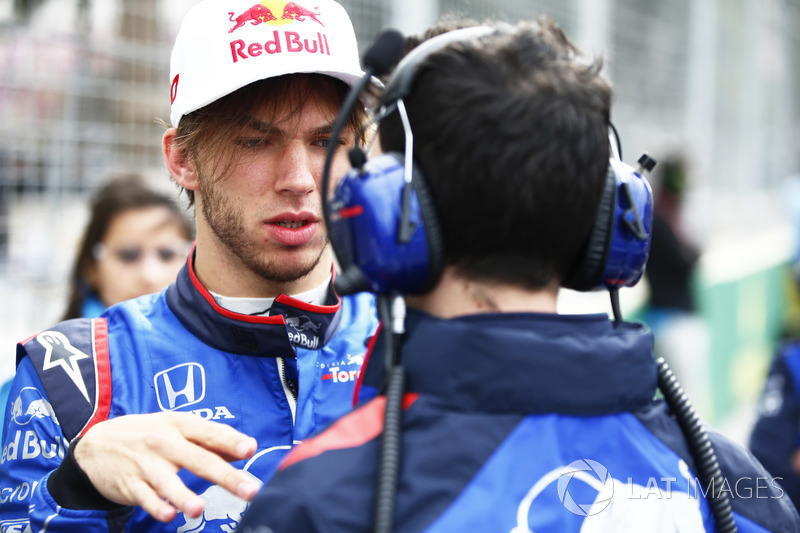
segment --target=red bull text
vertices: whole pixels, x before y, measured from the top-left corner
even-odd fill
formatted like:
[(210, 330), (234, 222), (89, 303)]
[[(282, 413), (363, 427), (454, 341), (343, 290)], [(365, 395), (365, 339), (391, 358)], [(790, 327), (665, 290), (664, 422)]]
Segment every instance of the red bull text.
[[(278, 29), (274, 29), (271, 34), (265, 32), (265, 41), (247, 42), (242, 38), (230, 42), (233, 63), (263, 54), (304, 53), (332, 55), (326, 34), (319, 32), (312, 34)], [(292, 25), (296, 22), (304, 23), (309, 20), (324, 28), (324, 24), (320, 18), (320, 10), (316, 7), (310, 9), (295, 2), (283, 2), (276, 0), (265, 0), (255, 4), (237, 16), (235, 12), (228, 12), (230, 22), (235, 23), (227, 32), (232, 33), (248, 24), (255, 26), (263, 24), (274, 27)]]
[(272, 33), (272, 38), (262, 43), (258, 42), (247, 43), (240, 39), (230, 42), (232, 58), (234, 64), (240, 60), (259, 56), (265, 53), (269, 54), (292, 53), (304, 52), (331, 55), (326, 35), (317, 32), (315, 38), (310, 39), (301, 37), (299, 32), (275, 30)]

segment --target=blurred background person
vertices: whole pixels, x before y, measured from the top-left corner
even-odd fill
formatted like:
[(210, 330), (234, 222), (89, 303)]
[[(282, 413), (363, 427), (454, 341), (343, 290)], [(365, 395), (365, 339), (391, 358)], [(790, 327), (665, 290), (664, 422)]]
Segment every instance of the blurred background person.
[(787, 493), (796, 507), (800, 507), (800, 337), (786, 340), (780, 347), (767, 377), (758, 406), (758, 415), (750, 435), (749, 448), (753, 454), (776, 479)]
[(99, 316), (107, 307), (125, 300), (161, 290), (174, 280), (187, 257), (193, 236), (193, 227), (188, 218), (171, 198), (153, 189), (138, 175), (124, 175), (116, 178), (99, 190), (92, 202), (90, 219), (83, 235), (70, 278), (70, 294), (63, 320), (81, 317), (93, 318)]
[(701, 256), (700, 246), (690, 237), (685, 218), (685, 204), (689, 178), (689, 164), (683, 153), (673, 152), (660, 160), (655, 170), (653, 182), (654, 212), (651, 248), (644, 275), (649, 285), (649, 297), (642, 317), (655, 334), (655, 355), (664, 357), (670, 364), (698, 410), (704, 417), (711, 414), (708, 326), (698, 312), (695, 289), (698, 262)]
[(684, 194), (687, 186), (687, 166), (684, 158), (679, 155), (672, 155), (659, 162), (655, 170), (654, 201), (654, 213), (652, 243), (645, 273), (650, 289), (648, 320), (650, 327), (657, 330), (663, 323), (675, 317), (693, 313), (697, 311), (693, 291), (693, 276), (700, 253), (698, 246), (687, 237), (683, 217)]
[[(764, 381), (748, 443), (752, 452), (774, 477), (782, 478), (780, 482), (796, 506), (800, 508), (800, 298), (800, 243), (795, 243), (792, 268), (787, 268), (786, 292), (788, 301), (784, 327), (769, 371)], [(800, 174), (793, 174), (784, 179), (782, 186), (782, 200), (795, 228), (800, 228)]]
[[(90, 217), (82, 236), (72, 270), (67, 305), (63, 320), (82, 317), (92, 318), (100, 316), (106, 308), (122, 301), (161, 290), (174, 280), (186, 260), (193, 236), (193, 226), (181, 207), (167, 195), (155, 190), (138, 174), (118, 175), (96, 192), (90, 203)], [(0, 387), (0, 405), (5, 407), (12, 379), (7, 379)]]

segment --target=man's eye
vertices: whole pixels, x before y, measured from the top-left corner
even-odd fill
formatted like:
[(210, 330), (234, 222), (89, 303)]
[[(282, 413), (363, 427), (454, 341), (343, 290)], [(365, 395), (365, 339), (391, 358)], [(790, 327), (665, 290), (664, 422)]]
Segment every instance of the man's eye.
[(237, 140), (237, 145), (246, 148), (256, 148), (261, 146), (267, 144), (267, 140), (263, 138), (243, 138)]
[[(334, 141), (334, 139), (330, 138), (320, 138), (317, 142), (319, 146), (325, 148), (329, 148)], [(341, 137), (336, 140), (336, 144), (340, 146), (344, 146), (348, 145), (347, 138)]]

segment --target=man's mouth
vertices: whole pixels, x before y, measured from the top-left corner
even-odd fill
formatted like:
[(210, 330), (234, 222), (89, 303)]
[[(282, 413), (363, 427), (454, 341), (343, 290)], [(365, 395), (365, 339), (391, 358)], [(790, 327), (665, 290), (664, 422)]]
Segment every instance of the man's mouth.
[(275, 223), (276, 225), (290, 229), (295, 229), (299, 228), (308, 224), (308, 221), (280, 221)]

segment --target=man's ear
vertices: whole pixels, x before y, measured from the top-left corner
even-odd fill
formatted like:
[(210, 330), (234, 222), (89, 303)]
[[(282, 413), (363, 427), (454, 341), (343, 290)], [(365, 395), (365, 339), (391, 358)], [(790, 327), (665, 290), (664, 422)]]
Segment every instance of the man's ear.
[(187, 190), (196, 191), (199, 189), (199, 182), (196, 169), (194, 162), (185, 149), (181, 147), (177, 140), (177, 132), (176, 128), (169, 128), (165, 131), (162, 141), (162, 150), (164, 159), (168, 172), (178, 185)]

